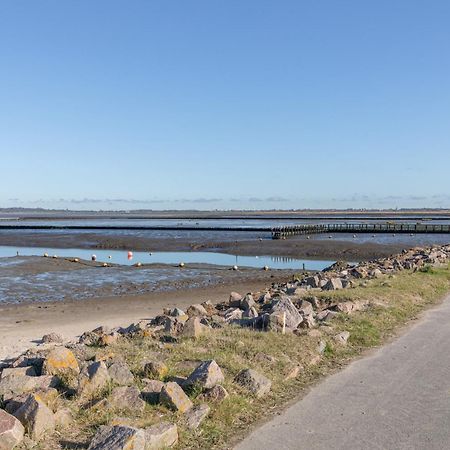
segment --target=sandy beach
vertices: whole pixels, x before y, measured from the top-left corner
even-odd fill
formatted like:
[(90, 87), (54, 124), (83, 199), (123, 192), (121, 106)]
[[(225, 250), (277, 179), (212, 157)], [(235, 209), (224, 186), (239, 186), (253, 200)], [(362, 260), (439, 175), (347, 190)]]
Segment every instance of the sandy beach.
[(177, 307), (184, 308), (194, 303), (198, 303), (208, 300), (215, 303), (225, 300), (233, 290), (244, 293), (263, 289), (270, 284), (268, 279), (255, 282), (250, 280), (230, 283), (207, 288), (178, 290), (173, 292), (161, 292), (142, 295), (126, 295), (118, 297), (108, 297), (83, 300), (70, 300), (62, 302), (51, 302), (43, 304), (9, 305), (0, 307), (0, 361), (4, 360), (17, 355), (21, 352), (40, 343), (40, 339), (45, 333), (54, 332), (59, 333), (68, 339), (74, 339), (83, 332), (101, 325), (112, 326), (126, 326), (134, 322), (160, 314), (163, 308), (170, 307)]

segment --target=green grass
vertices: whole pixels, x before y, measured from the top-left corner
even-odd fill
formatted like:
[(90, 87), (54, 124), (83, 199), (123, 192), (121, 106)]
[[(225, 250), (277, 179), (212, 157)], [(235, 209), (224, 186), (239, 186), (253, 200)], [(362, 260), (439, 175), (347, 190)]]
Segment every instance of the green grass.
[[(185, 339), (175, 344), (163, 344), (152, 338), (121, 339), (117, 344), (104, 349), (98, 349), (98, 354), (112, 353), (125, 359), (138, 380), (138, 386), (142, 388), (142, 365), (145, 360), (156, 358), (163, 359), (171, 371), (168, 376), (187, 376), (200, 360), (215, 359), (224, 372), (225, 378), (224, 386), (231, 395), (220, 404), (211, 404), (211, 414), (194, 433), (183, 428), (181, 417), (159, 405), (147, 405), (143, 414), (132, 415), (128, 412), (89, 409), (74, 405), (74, 401), (65, 401), (74, 408), (75, 422), (73, 427), (36, 448), (58, 448), (57, 440), (88, 442), (99, 425), (109, 423), (115, 416), (128, 417), (136, 427), (144, 427), (164, 419), (179, 423), (180, 443), (177, 448), (192, 449), (209, 449), (224, 448), (248, 431), (250, 426), (278, 410), (291, 401), (300, 397), (305, 390), (329, 373), (343, 366), (369, 348), (381, 345), (398, 332), (400, 328), (426, 308), (438, 302), (450, 289), (450, 272), (448, 267), (427, 269), (413, 273), (405, 271), (391, 277), (384, 277), (360, 283), (352, 289), (314, 294), (321, 300), (331, 302), (361, 301), (370, 303), (368, 310), (356, 312), (350, 315), (340, 314), (326, 326), (319, 327), (323, 336), (317, 337), (309, 336), (306, 332), (300, 335), (292, 334), (283, 335), (271, 332), (260, 332), (233, 327), (213, 330), (197, 340)], [(262, 399), (253, 398), (232, 381), (240, 370), (249, 367), (254, 368), (272, 380), (272, 391)], [(347, 347), (334, 343), (333, 336), (344, 330), (351, 332)], [(326, 344), (325, 350), (318, 364), (310, 364), (317, 355), (318, 340), (323, 340)], [(285, 380), (288, 373), (298, 364), (304, 368), (295, 379)], [(197, 391), (189, 393), (194, 403), (198, 402)]]

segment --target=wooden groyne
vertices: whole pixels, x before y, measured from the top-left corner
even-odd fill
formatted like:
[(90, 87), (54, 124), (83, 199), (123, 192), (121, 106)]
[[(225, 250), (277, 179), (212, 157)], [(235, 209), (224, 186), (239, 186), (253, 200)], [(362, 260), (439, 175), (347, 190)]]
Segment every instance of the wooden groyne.
[(388, 233), (395, 234), (399, 233), (418, 234), (450, 234), (450, 225), (444, 224), (430, 224), (390, 223), (332, 223), (330, 224), (310, 224), (290, 226), (275, 227), (271, 229), (273, 239), (284, 239), (291, 236), (306, 235), (321, 233)]

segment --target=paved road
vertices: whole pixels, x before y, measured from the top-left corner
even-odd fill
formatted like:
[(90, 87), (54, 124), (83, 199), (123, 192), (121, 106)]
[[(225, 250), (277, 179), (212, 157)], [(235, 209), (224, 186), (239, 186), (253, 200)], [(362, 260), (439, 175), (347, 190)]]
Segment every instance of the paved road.
[(374, 449), (393, 450), (419, 449), (423, 450), (450, 449), (450, 296), (438, 307), (430, 311), (403, 336), (368, 357), (353, 363), (344, 370), (330, 377), (311, 391), (304, 399), (295, 404), (281, 415), (254, 432), (234, 450), (286, 449), (307, 450), (319, 449), (324, 450)]

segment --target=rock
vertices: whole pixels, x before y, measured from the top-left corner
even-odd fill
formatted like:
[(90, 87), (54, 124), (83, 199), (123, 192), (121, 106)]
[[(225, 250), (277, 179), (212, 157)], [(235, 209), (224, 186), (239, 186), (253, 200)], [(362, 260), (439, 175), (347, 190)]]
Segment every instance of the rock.
[(80, 371), (78, 363), (72, 351), (65, 347), (57, 347), (50, 351), (45, 360), (43, 366), (42, 370), (43, 374), (54, 375), (60, 375), (73, 374), (77, 375)]
[(24, 428), (21, 422), (15, 417), (0, 409), (0, 450), (12, 450), (14, 447), (22, 442), (24, 435)]
[(182, 310), (178, 308), (174, 308), (168, 312), (168, 316), (169, 315), (173, 317), (182, 317), (186, 315), (186, 313)]
[(300, 328), (309, 329), (313, 328), (316, 326), (316, 322), (312, 315), (306, 315), (308, 316), (304, 316), (303, 320), (300, 324), (299, 326)]
[(301, 301), (298, 308), (299, 311), (302, 316), (311, 316), (314, 314), (314, 310), (313, 306), (310, 302), (305, 300), (301, 300)]
[(321, 340), (318, 343), (317, 349), (318, 353), (323, 354), (325, 352), (327, 345), (325, 341)]
[(197, 429), (210, 412), (210, 407), (206, 404), (201, 404), (195, 406), (188, 411), (185, 416), (185, 420), (187, 428), (193, 430)]
[(110, 382), (110, 378), (107, 367), (104, 362), (100, 361), (101, 362), (95, 362), (86, 367), (81, 373), (78, 380), (78, 387), (77, 392), (79, 396), (86, 397), (93, 396), (105, 387)]
[(242, 295), (236, 292), (231, 292), (229, 299), (229, 306), (233, 308), (239, 308), (241, 303)]
[(338, 315), (338, 313), (334, 311), (328, 310), (324, 310), (322, 311), (316, 315), (316, 319), (320, 321), (323, 321), (328, 322)]
[(168, 382), (162, 389), (160, 395), (160, 402), (164, 405), (173, 410), (183, 413), (189, 410), (193, 405), (189, 397), (185, 394), (183, 390), (177, 383), (173, 382)]
[(146, 377), (148, 377), (158, 379), (163, 379), (168, 373), (168, 368), (163, 362), (159, 361), (150, 361), (152, 362), (147, 362), (144, 366), (144, 373)]
[(10, 376), (0, 379), (0, 396), (3, 396), (3, 400), (5, 401), (17, 395), (28, 393), (41, 389), (46, 389), (55, 387), (58, 385), (59, 381), (57, 377), (49, 375), (37, 376)]
[(251, 307), (243, 312), (242, 317), (244, 319), (254, 319), (258, 317), (258, 313), (256, 309), (253, 307)]
[(145, 450), (146, 443), (145, 440), (145, 435), (144, 431), (136, 428), (125, 426), (102, 426), (98, 431), (89, 445), (88, 450)]
[(26, 367), (8, 368), (4, 368), (1, 374), (0, 380), (1, 379), (8, 377), (21, 377), (26, 375), (29, 376), (36, 376), (36, 372), (34, 367), (32, 366), (28, 366)]
[(292, 330), (296, 329), (303, 319), (300, 313), (297, 309), (292, 302), (288, 296), (282, 296), (277, 298), (273, 301), (271, 311), (270, 309), (270, 314), (276, 314), (277, 316), (281, 314), (285, 314), (285, 324), (286, 328)]
[(347, 342), (350, 336), (350, 334), (348, 331), (344, 331), (334, 336), (333, 338), (336, 343), (344, 346), (347, 345)]
[(114, 388), (109, 398), (110, 405), (114, 408), (122, 410), (127, 410), (135, 412), (139, 412), (143, 411), (145, 407), (145, 403), (138, 388), (134, 386), (122, 386)]
[(180, 334), (183, 337), (193, 338), (196, 339), (202, 335), (207, 329), (201, 322), (199, 318), (197, 317), (190, 317), (184, 325), (182, 330)]
[(45, 335), (42, 338), (42, 342), (46, 344), (52, 343), (56, 343), (61, 344), (64, 342), (64, 338), (59, 334), (53, 332)]
[(114, 363), (108, 368), (108, 372), (111, 379), (114, 383), (121, 386), (126, 386), (134, 384), (134, 377), (128, 366), (125, 362), (118, 361)]
[(25, 403), (16, 411), (15, 416), (22, 424), (27, 432), (33, 440), (38, 440), (43, 436), (53, 432), (55, 428), (55, 421), (53, 413), (37, 395), (30, 395)]
[(235, 378), (235, 382), (245, 389), (252, 393), (258, 398), (260, 398), (270, 391), (271, 387), (271, 381), (261, 374), (256, 371), (252, 369), (245, 369), (238, 373), (238, 374)]
[(239, 308), (245, 311), (255, 306), (256, 304), (251, 294), (248, 294), (241, 300)]
[(178, 440), (178, 430), (176, 425), (166, 422), (162, 422), (160, 423), (149, 427), (144, 429), (146, 445), (145, 448), (147, 450), (157, 450), (169, 448), (177, 444)]
[(205, 309), (207, 312), (208, 316), (211, 316), (216, 314), (217, 312), (217, 310), (215, 306), (209, 300), (207, 301), (201, 303), (203, 304), (201, 304)]
[(225, 321), (228, 323), (240, 322), (243, 316), (243, 311), (239, 308), (230, 308), (225, 311), (224, 316)]
[(149, 403), (154, 404), (159, 403), (161, 390), (164, 386), (164, 383), (158, 380), (148, 380), (146, 385), (141, 392), (142, 398)]
[(71, 425), (73, 421), (73, 417), (71, 411), (67, 408), (62, 408), (64, 409), (57, 410), (54, 415), (54, 418), (56, 427), (62, 429), (67, 428)]
[(209, 360), (201, 363), (189, 376), (184, 384), (185, 386), (190, 387), (197, 386), (206, 389), (210, 389), (224, 381), (224, 376), (220, 368), (217, 363), (213, 360)]
[[(51, 409), (57, 398), (59, 394), (57, 390), (53, 388), (46, 389), (38, 389), (32, 393), (37, 396), (42, 401)], [(7, 400), (5, 407), (5, 410), (11, 414), (13, 414), (25, 403), (31, 393), (24, 393), (26, 394), (17, 395)]]
[(312, 288), (319, 288), (320, 286), (320, 279), (316, 274), (315, 276), (311, 276), (306, 278), (304, 281), (306, 285), (311, 287)]
[(336, 290), (343, 289), (343, 287), (342, 282), (340, 278), (330, 278), (322, 288), (324, 290)]
[(187, 315), (190, 317), (200, 317), (208, 315), (208, 314), (205, 308), (200, 304), (193, 304), (195, 305), (191, 305), (187, 310)]
[(228, 393), (226, 390), (223, 386), (219, 385), (217, 385), (210, 389), (209, 389), (198, 396), (197, 398), (202, 401), (221, 402), (230, 395)]
[(112, 345), (116, 343), (120, 337), (120, 334), (117, 332), (112, 332), (112, 333), (101, 335), (98, 342), (98, 345), (103, 346), (107, 346)]

